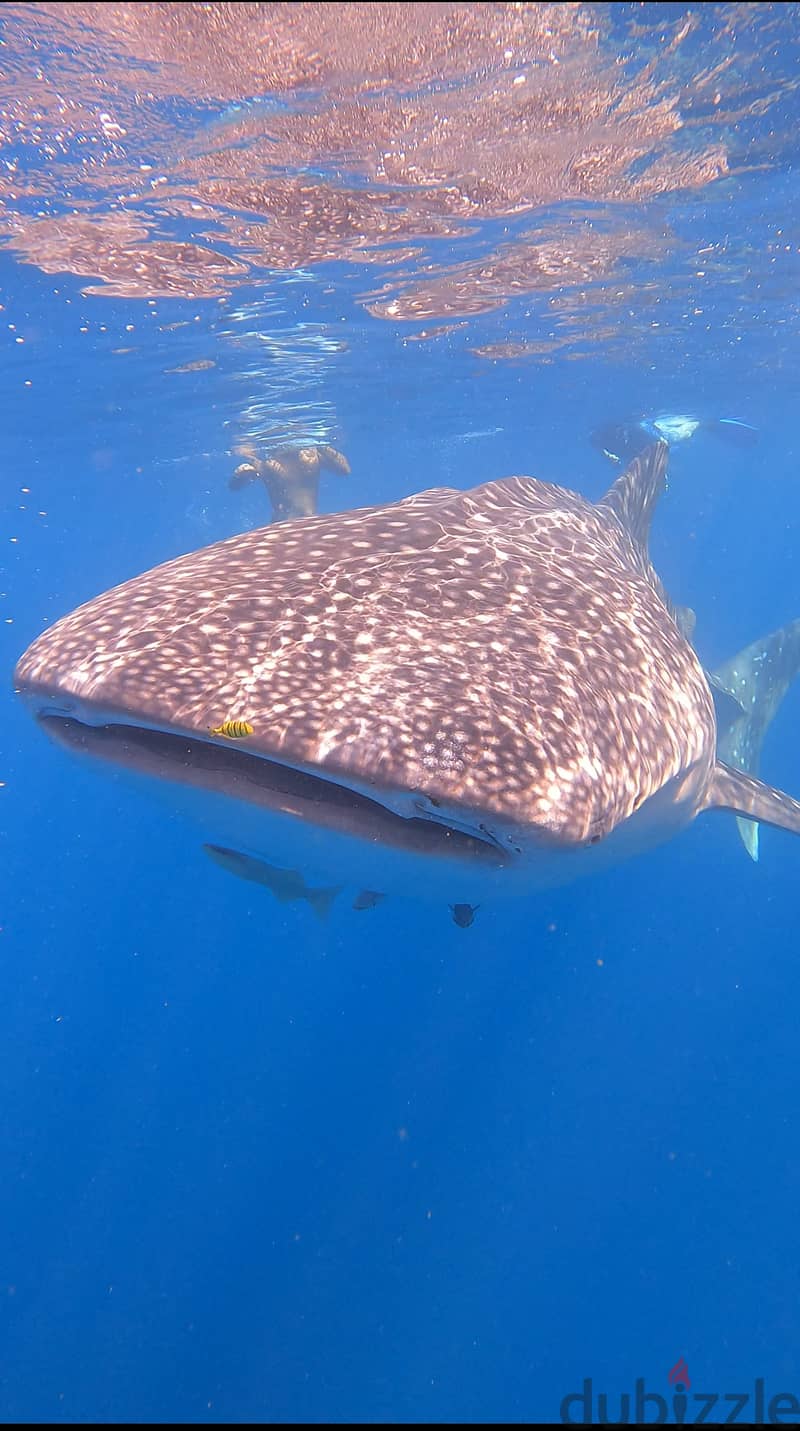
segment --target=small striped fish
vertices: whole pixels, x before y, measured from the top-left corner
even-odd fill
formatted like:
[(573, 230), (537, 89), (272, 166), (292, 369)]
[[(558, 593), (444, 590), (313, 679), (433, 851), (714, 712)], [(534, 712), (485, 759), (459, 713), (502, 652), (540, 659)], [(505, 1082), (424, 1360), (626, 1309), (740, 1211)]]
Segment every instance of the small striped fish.
[(224, 737), (230, 739), (242, 739), (253, 734), (254, 728), (247, 720), (239, 719), (226, 719), (217, 727), (209, 728), (212, 735)]

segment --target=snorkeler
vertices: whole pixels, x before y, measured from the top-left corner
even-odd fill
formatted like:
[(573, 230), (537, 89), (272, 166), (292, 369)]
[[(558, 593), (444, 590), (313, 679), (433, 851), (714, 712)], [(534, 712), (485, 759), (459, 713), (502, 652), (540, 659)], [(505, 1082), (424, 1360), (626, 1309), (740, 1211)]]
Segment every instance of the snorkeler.
[(316, 514), (318, 507), (319, 479), (322, 470), (330, 470), (345, 475), (350, 473), (349, 463), (345, 456), (329, 445), (301, 446), (286, 446), (278, 448), (267, 458), (259, 459), (254, 448), (248, 445), (239, 447), (236, 452), (245, 459), (239, 464), (229, 482), (230, 490), (239, 490), (250, 482), (256, 480), (262, 481), (268, 493), (272, 507), (272, 522), (278, 522), (294, 517), (304, 517)]
[(698, 431), (706, 432), (740, 447), (750, 447), (758, 440), (758, 429), (738, 418), (724, 418), (707, 420), (684, 414), (661, 414), (655, 417), (647, 417), (625, 422), (605, 424), (591, 432), (590, 441), (612, 462), (626, 465), (642, 452), (655, 440), (662, 439), (672, 445), (688, 440)]

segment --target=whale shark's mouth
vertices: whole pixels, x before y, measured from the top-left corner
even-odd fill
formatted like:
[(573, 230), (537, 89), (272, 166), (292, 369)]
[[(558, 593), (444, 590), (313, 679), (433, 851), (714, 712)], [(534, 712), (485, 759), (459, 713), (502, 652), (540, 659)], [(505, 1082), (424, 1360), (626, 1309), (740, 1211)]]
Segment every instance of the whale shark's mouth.
[(37, 721), (53, 740), (80, 755), (96, 757), (151, 778), (201, 789), (356, 838), (418, 854), (440, 856), (500, 869), (512, 861), (517, 851), (474, 818), (474, 828), (459, 828), (459, 817), (449, 824), (447, 810), (432, 810), (420, 796), (418, 815), (400, 815), (382, 803), (378, 789), (374, 799), (331, 778), (251, 753), (238, 746), (228, 746), (157, 729), (117, 723), (94, 725), (60, 712), (51, 705), (38, 712)]

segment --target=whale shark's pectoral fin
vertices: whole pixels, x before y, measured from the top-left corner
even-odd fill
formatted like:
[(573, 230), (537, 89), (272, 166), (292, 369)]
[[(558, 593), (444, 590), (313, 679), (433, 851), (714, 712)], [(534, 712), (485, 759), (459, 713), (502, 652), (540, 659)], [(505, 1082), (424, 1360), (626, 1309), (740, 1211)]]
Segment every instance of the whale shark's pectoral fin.
[(717, 761), (701, 809), (723, 809), (730, 810), (750, 821), (762, 822), (800, 835), (800, 802), (751, 775)]

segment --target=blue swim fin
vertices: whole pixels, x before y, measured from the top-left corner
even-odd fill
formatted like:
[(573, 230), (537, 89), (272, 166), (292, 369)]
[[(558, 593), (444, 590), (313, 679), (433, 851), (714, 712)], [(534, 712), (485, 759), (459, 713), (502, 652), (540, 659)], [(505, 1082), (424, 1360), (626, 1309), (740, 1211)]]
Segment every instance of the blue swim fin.
[(759, 439), (759, 430), (751, 424), (737, 418), (722, 418), (709, 421), (703, 424), (704, 428), (715, 435), (739, 447), (752, 447)]

